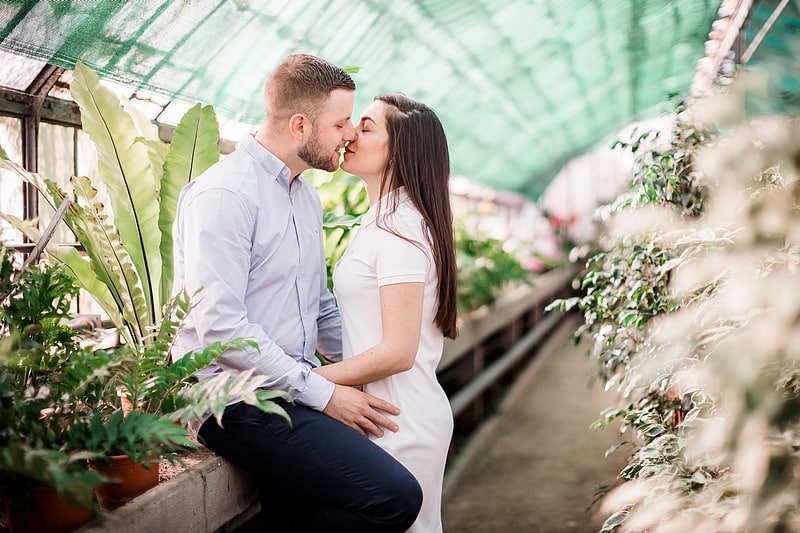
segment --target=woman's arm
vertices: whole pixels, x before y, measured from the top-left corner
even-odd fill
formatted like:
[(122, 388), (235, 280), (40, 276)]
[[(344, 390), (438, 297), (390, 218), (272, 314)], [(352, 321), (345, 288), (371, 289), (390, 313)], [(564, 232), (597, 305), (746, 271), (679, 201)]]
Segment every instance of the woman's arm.
[(381, 319), (383, 336), (380, 343), (359, 354), (340, 362), (313, 369), (318, 373), (335, 383), (342, 385), (363, 385), (410, 369), (413, 365), (418, 349), (422, 317), (424, 293), (424, 283), (419, 282), (385, 285), (380, 287)]

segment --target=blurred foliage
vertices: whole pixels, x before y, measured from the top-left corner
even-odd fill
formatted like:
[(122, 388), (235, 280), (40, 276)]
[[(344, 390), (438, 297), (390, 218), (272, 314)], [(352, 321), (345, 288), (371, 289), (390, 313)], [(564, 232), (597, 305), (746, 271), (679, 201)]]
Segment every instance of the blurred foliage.
[(459, 314), (465, 314), (485, 306), (490, 308), (504, 292), (513, 284), (523, 284), (532, 285), (531, 272), (522, 267), (515, 255), (505, 250), (501, 241), (491, 238), (484, 238), (468, 235), (464, 227), (458, 227), (455, 232), (456, 254), (458, 273), (457, 301)]
[[(556, 302), (553, 307), (579, 307), (585, 318), (579, 334), (592, 341), (592, 353), (607, 387), (619, 390), (621, 403), (606, 410), (596, 427), (618, 420), (633, 450), (620, 477), (626, 481), (604, 498), (604, 510), (611, 514), (602, 531), (794, 531), (800, 529), (800, 398), (798, 386), (800, 371), (800, 238), (800, 127), (796, 119), (773, 117), (738, 123), (736, 84), (727, 93), (678, 109), (676, 132), (669, 150), (637, 152), (638, 170), (631, 189), (603, 212), (610, 229), (602, 241), (602, 251), (591, 258), (581, 281), (583, 296)], [(619, 146), (636, 151), (640, 148), (633, 143)]]
[(312, 169), (307, 171), (305, 175), (316, 187), (322, 203), (323, 213), (324, 246), (328, 279), (328, 288), (333, 291), (333, 269), (346, 250), (352, 236), (351, 230), (360, 224), (360, 218), (369, 208), (369, 203), (365, 189), (360, 179), (339, 169), (334, 174)]

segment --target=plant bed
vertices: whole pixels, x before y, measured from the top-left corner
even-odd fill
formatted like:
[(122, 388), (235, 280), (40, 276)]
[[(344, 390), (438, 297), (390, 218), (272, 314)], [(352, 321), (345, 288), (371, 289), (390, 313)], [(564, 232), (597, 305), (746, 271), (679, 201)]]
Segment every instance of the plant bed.
[(198, 450), (191, 450), (183, 452), (174, 452), (170, 455), (179, 458), (179, 461), (171, 461), (166, 457), (162, 457), (159, 467), (159, 484), (166, 482), (177, 476), (185, 471), (195, 467), (200, 464), (209, 459), (218, 457), (215, 453), (201, 446)]
[(201, 532), (230, 531), (253, 516), (260, 508), (255, 486), (247, 472), (205, 449), (180, 454), (183, 465), (169, 463), (167, 459), (162, 459), (160, 474), (161, 482), (155, 487), (115, 510), (96, 517), (94, 521), (75, 531), (81, 533), (98, 533), (112, 531), (116, 533), (132, 533), (144, 531), (192, 531)]

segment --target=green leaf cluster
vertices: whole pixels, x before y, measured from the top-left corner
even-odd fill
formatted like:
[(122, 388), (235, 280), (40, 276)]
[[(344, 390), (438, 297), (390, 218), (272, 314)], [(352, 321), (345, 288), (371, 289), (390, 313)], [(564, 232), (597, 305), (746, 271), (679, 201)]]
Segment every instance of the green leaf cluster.
[[(674, 368), (667, 366), (655, 371), (646, 364), (661, 347), (651, 342), (649, 332), (662, 318), (680, 310), (688, 301), (677, 298), (671, 289), (672, 273), (684, 253), (697, 243), (691, 239), (676, 246), (675, 241), (658, 234), (640, 232), (620, 238), (601, 240), (601, 249), (589, 257), (580, 279), (580, 296), (555, 302), (549, 307), (565, 310), (576, 307), (582, 312), (584, 321), (575, 338), (590, 338), (599, 375), (608, 387), (617, 387), (626, 403), (606, 410), (595, 426), (599, 428), (617, 420), (621, 421), (621, 431), (633, 433), (627, 443), (632, 449), (628, 464), (619, 475), (624, 479), (641, 479), (662, 476), (691, 480), (694, 471), (683, 461), (682, 452), (685, 443), (681, 435), (681, 423), (693, 405), (691, 396), (680, 397), (673, 383)], [(680, 220), (696, 220), (703, 216), (708, 189), (696, 166), (697, 153), (716, 136), (713, 130), (700, 130), (678, 120), (668, 148), (654, 148), (651, 142), (658, 134), (647, 131), (631, 142), (616, 141), (615, 147), (631, 151), (638, 163), (627, 191), (604, 210), (607, 218), (654, 206), (674, 214)], [(603, 530), (612, 531), (627, 518), (629, 509), (622, 509), (606, 522)], [(676, 112), (683, 111), (680, 103)]]
[(551, 307), (579, 308), (585, 320), (578, 334), (592, 342), (591, 351), (606, 386), (620, 391), (621, 403), (606, 410), (596, 428), (617, 421), (626, 441), (613, 448), (630, 447), (631, 453), (619, 477), (633, 482), (618, 491), (617, 510), (604, 524), (603, 532), (635, 527), (650, 531), (682, 530), (701, 531), (792, 531), (800, 528), (800, 507), (795, 496), (800, 488), (800, 386), (797, 344), (800, 309), (792, 295), (800, 289), (798, 220), (800, 197), (797, 119), (771, 117), (730, 128), (726, 135), (679, 121), (669, 150), (643, 150), (638, 142), (619, 145), (637, 152), (639, 166), (629, 191), (605, 210), (610, 220), (659, 220), (650, 227), (611, 232), (600, 241), (601, 251), (590, 258), (580, 279), (581, 295), (554, 303)]
[(87, 415), (92, 407), (100, 407), (109, 390), (108, 379), (116, 363), (108, 354), (101, 352), (94, 354), (81, 346), (76, 332), (59, 323), (68, 314), (69, 298), (76, 290), (69, 276), (56, 267), (33, 267), (21, 272), (15, 271), (11, 253), (0, 247), (0, 286), (5, 287), (0, 307), (2, 322), (0, 329), (0, 484), (11, 488), (13, 498), (24, 498), (27, 489), (36, 483), (51, 485), (68, 501), (84, 507), (91, 506), (94, 487), (106, 480), (98, 474), (88, 471), (85, 459), (98, 455), (88, 450), (71, 448), (67, 445), (68, 435), (74, 422)]
[(189, 438), (185, 429), (166, 418), (155, 414), (136, 411), (125, 413), (121, 409), (117, 409), (109, 416), (100, 411), (95, 411), (92, 415), (73, 424), (67, 436), (67, 446), (76, 449), (85, 449), (100, 452), (102, 459), (112, 455), (127, 455), (132, 462), (143, 461), (146, 465), (148, 459), (164, 456), (169, 458), (174, 457), (167, 452), (188, 448), (196, 448), (196, 444)]
[[(87, 470), (86, 459), (125, 454), (134, 462), (161, 456), (176, 460), (169, 452), (196, 447), (181, 422), (210, 413), (221, 421), (224, 408), (234, 399), (240, 399), (267, 412), (288, 416), (273, 400), (289, 397), (285, 394), (261, 389), (266, 377), (249, 372), (225, 372), (199, 383), (193, 375), (229, 349), (257, 349), (253, 342), (238, 340), (215, 344), (173, 362), (170, 357), (173, 340), (190, 308), (189, 296), (182, 292), (164, 308), (164, 316), (149, 342), (100, 351), (85, 346), (78, 333), (59, 322), (68, 317), (69, 297), (77, 290), (61, 266), (35, 266), (21, 272), (14, 270), (11, 252), (0, 248), (0, 285), (9, 289), (0, 310), (3, 320), (0, 338), (0, 483), (20, 491), (34, 483), (50, 484), (64, 497), (77, 505), (91, 506), (93, 488), (107, 479)], [(124, 398), (131, 409), (122, 409)]]
[[(0, 157), (0, 170), (10, 171), (32, 184), (55, 209), (66, 196), (73, 200), (64, 219), (83, 249), (83, 254), (73, 248), (48, 245), (48, 256), (61, 263), (81, 287), (94, 297), (122, 333), (128, 345), (148, 342), (150, 331), (162, 319), (162, 310), (171, 298), (174, 267), (172, 253), (172, 229), (180, 189), (219, 159), (219, 130), (213, 108), (196, 104), (185, 114), (176, 128), (171, 144), (167, 145), (160, 140), (157, 127), (127, 102), (100, 83), (97, 75), (78, 61), (70, 90), (80, 108), (83, 129), (97, 148), (99, 174), (95, 176), (71, 176), (68, 189), (61, 187), (57, 180), (27, 172), (4, 156)], [(37, 231), (16, 221), (29, 238), (36, 241), (40, 238)]]

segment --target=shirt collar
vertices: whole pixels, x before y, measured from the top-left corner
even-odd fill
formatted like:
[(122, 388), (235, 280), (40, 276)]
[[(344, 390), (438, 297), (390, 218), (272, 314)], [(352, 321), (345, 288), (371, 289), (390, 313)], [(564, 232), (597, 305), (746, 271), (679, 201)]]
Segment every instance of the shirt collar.
[[(281, 184), (288, 189), (288, 185), (290, 176), (290, 170), (286, 164), (262, 145), (256, 141), (253, 135), (249, 134), (243, 137), (240, 141), (239, 148), (244, 151), (254, 160), (255, 160), (270, 177)], [(294, 180), (298, 183), (298, 187), (302, 187), (302, 180)]]
[(382, 218), (386, 211), (386, 210), (405, 203), (410, 202), (410, 198), (407, 193), (404, 187), (400, 187), (391, 191), (390, 191), (382, 197), (374, 204), (370, 208), (362, 217), (360, 225), (365, 226), (375, 220), (379, 205), (382, 212)]

